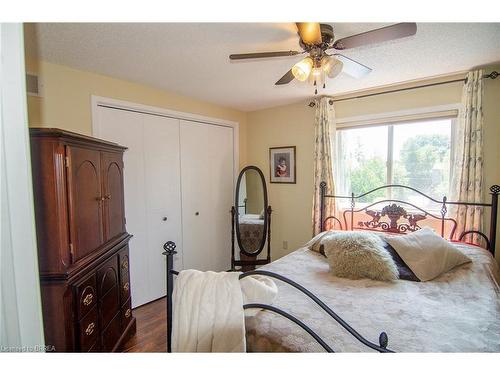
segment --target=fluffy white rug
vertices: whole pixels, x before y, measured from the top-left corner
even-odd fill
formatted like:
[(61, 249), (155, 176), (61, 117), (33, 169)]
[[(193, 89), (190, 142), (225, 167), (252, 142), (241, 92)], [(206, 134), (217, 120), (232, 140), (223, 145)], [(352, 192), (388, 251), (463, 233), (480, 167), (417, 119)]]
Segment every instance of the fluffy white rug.
[(324, 251), (328, 261), (332, 274), (336, 276), (352, 279), (358, 279), (367, 278), (375, 280), (390, 281), (398, 279), (398, 270), (396, 265), (388, 251), (384, 247), (384, 243), (377, 235), (364, 232), (347, 232), (336, 232), (321, 239), (321, 245), (324, 245)]

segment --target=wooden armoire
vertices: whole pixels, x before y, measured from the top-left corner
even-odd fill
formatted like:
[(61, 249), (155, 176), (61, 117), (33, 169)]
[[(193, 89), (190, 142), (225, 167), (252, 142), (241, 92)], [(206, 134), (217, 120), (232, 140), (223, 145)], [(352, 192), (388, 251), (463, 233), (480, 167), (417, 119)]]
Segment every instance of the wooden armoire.
[(125, 340), (135, 332), (136, 323), (131, 311), (128, 242), (131, 237), (125, 229), (123, 174), (123, 154), (126, 148), (116, 144), (58, 129), (40, 128), (30, 128), (31, 153), (41, 289), (46, 344), (61, 352), (117, 351)]

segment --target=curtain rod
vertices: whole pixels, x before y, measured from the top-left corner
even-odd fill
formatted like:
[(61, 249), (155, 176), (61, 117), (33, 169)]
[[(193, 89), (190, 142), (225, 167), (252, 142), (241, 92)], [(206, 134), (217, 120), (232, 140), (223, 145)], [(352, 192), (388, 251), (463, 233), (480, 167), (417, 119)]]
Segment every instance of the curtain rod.
[[(462, 79), (458, 79), (440, 82), (421, 85), (419, 86), (415, 86), (404, 88), (390, 90), (377, 93), (366, 94), (353, 97), (344, 98), (338, 99), (333, 99), (333, 98), (328, 101), (331, 106), (335, 102), (363, 98), (380, 95), (410, 90), (435, 86), (452, 83), (461, 82), (467, 82), (467, 78)], [(493, 71), (493, 72), (483, 75), (482, 79), (483, 78), (487, 78), (496, 79), (499, 75), (498, 71)], [(307, 105), (312, 108), (316, 105), (315, 100), (313, 100)]]

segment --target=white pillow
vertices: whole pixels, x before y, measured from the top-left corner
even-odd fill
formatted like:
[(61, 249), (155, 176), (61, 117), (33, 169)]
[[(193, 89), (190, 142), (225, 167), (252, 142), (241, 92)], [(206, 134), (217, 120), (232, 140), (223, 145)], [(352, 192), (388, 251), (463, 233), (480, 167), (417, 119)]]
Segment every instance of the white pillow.
[(427, 281), (433, 279), (459, 265), (470, 262), (472, 260), (447, 241), (437, 234), (431, 229), (427, 227), (407, 235), (397, 236), (386, 236), (385, 241), (389, 243), (418, 278), (422, 281)]
[(390, 281), (398, 279), (399, 272), (395, 263), (388, 251), (384, 248), (384, 244), (378, 236), (370, 233), (363, 232), (341, 231), (335, 232), (328, 232), (328, 234), (321, 237), (319, 242), (324, 245), (324, 249), (330, 268), (332, 274), (336, 276), (352, 279), (356, 279), (367, 278), (375, 280)]

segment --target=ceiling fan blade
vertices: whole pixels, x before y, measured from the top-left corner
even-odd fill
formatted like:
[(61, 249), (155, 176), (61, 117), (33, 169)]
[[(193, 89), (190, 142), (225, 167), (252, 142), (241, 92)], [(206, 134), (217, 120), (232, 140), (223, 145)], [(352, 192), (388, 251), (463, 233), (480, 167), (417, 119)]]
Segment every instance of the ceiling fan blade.
[(294, 76), (291, 69), (288, 72), (276, 82), (275, 85), (281, 85), (290, 83), (294, 78)]
[(252, 53), (236, 54), (232, 54), (229, 56), (230, 60), (238, 60), (246, 59), (265, 58), (276, 57), (293, 56), (299, 54), (299, 52), (297, 51), (278, 51), (276, 52), (264, 52)]
[(417, 28), (416, 23), (400, 23), (370, 31), (358, 34), (338, 40), (333, 44), (333, 48), (340, 50), (348, 49), (371, 44), (379, 43), (414, 35), (416, 34)]
[(318, 44), (322, 43), (321, 29), (319, 23), (310, 22), (306, 22), (302, 23), (296, 23), (298, 30), (299, 35), (301, 39), (304, 44)]
[(335, 57), (343, 63), (343, 72), (355, 78), (361, 78), (365, 76), (370, 73), (372, 69), (362, 64), (343, 55), (339, 54), (334, 54)]

